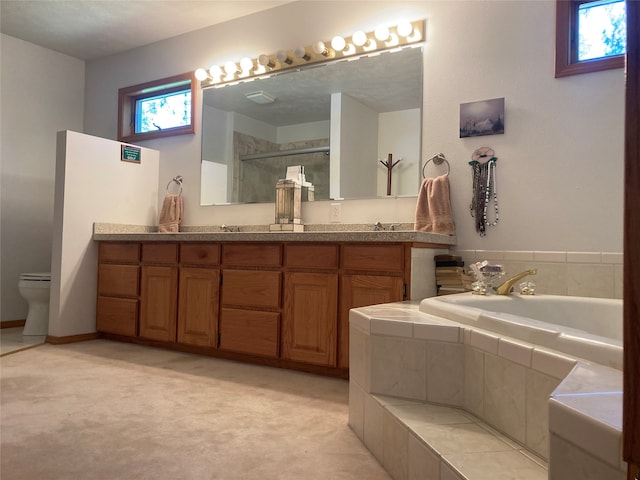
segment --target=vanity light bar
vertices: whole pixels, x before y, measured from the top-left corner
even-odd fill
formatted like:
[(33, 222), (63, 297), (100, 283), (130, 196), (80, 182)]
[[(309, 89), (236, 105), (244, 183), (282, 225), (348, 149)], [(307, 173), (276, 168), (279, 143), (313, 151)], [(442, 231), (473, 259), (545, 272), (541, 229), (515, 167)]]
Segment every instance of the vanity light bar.
[(292, 50), (280, 50), (271, 55), (262, 54), (254, 59), (246, 57), (237, 62), (229, 61), (222, 65), (212, 65), (209, 69), (199, 68), (195, 71), (195, 76), (201, 83), (201, 87), (216, 86), (234, 82), (256, 78), (263, 75), (303, 66), (321, 63), (330, 60), (348, 59), (394, 49), (403, 48), (420, 43), (424, 39), (425, 23), (424, 19), (415, 22), (403, 21), (391, 26), (381, 25), (371, 32), (357, 31), (350, 37), (335, 36), (331, 41), (317, 41), (313, 45), (305, 47), (298, 47)]

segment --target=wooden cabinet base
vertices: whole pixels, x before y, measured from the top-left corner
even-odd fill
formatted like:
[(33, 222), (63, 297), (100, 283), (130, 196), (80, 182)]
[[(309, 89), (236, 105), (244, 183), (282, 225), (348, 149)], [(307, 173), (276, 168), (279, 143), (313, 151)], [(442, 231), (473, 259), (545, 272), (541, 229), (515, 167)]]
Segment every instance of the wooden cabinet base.
[(206, 347), (200, 347), (175, 343), (171, 343), (146, 339), (139, 337), (131, 337), (107, 333), (99, 333), (99, 338), (135, 344), (148, 346), (200, 355), (258, 365), (281, 368), (332, 377), (348, 379), (349, 375), (348, 369), (344, 368), (333, 368), (303, 363), (282, 359), (239, 353), (218, 349)]

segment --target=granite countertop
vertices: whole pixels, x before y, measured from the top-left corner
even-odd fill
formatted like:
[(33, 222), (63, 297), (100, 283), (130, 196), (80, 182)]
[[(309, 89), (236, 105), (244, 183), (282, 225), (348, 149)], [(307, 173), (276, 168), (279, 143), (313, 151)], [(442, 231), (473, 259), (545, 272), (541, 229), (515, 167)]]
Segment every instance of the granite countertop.
[(371, 224), (324, 224), (304, 225), (305, 232), (269, 232), (269, 225), (230, 226), (233, 231), (222, 231), (221, 226), (180, 226), (180, 233), (158, 233), (157, 227), (103, 223), (94, 223), (93, 239), (97, 241), (199, 241), (236, 241), (267, 242), (271, 241), (318, 242), (334, 241), (339, 242), (408, 242), (450, 246), (456, 244), (456, 236), (423, 232), (412, 230), (414, 224), (382, 224), (383, 230), (376, 231)]

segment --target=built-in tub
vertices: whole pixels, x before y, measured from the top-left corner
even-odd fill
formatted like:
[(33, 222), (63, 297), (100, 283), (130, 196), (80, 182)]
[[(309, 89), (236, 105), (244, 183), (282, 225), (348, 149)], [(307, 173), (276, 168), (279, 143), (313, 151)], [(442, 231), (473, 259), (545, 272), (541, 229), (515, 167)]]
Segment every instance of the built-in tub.
[(422, 312), (497, 333), (562, 352), (600, 364), (622, 370), (622, 329), (623, 325), (622, 300), (550, 295), (474, 295), (470, 293), (427, 298), (421, 301), (419, 308)]

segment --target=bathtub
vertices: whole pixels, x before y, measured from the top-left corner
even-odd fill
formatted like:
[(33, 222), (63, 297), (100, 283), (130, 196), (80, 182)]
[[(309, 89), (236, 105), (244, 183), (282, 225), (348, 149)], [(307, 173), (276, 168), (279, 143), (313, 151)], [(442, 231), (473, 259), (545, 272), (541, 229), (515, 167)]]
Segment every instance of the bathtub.
[(599, 364), (622, 370), (622, 333), (623, 325), (622, 300), (550, 295), (521, 296), (517, 294), (505, 295), (489, 295), (485, 296), (463, 293), (452, 295), (428, 298), (421, 301), (419, 308), (421, 312), (497, 333), (533, 344), (538, 345)]

